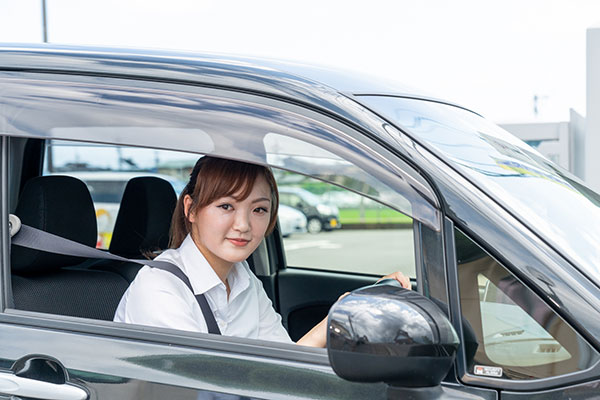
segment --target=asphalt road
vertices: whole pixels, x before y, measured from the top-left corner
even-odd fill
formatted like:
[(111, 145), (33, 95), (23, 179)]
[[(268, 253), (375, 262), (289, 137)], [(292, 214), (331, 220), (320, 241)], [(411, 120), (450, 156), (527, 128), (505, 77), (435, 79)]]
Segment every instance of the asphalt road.
[(284, 246), (288, 265), (301, 267), (327, 270), (344, 271), (383, 275), (399, 270), (408, 276), (415, 277), (415, 270), (413, 236), (413, 229), (396, 229), (392, 230), (341, 230), (316, 234), (293, 234), (288, 238), (284, 238)]

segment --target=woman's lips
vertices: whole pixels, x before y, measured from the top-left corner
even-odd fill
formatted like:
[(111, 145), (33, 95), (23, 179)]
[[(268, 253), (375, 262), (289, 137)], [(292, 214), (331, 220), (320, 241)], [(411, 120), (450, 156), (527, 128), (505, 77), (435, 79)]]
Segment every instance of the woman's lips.
[(227, 238), (227, 240), (231, 242), (234, 245), (238, 247), (242, 247), (246, 245), (250, 242), (250, 240), (242, 239), (231, 238)]

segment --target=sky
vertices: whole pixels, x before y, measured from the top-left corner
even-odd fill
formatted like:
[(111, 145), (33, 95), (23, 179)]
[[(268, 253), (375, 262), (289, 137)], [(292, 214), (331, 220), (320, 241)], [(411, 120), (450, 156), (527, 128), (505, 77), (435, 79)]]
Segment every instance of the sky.
[[(567, 121), (571, 107), (585, 117), (586, 85), (586, 29), (600, 26), (600, 1), (594, 0), (435, 0), (391, 1), (318, 0), (288, 1), (276, 0), (231, 0), (227, 1), (179, 0), (162, 1), (148, 0), (47, 0), (47, 40), (52, 43), (176, 49), (280, 58), (359, 71), (422, 89), (438, 97), (464, 105), (499, 123)], [(0, 0), (0, 42), (42, 42), (41, 0)], [(534, 96), (538, 96), (538, 114), (534, 113)]]

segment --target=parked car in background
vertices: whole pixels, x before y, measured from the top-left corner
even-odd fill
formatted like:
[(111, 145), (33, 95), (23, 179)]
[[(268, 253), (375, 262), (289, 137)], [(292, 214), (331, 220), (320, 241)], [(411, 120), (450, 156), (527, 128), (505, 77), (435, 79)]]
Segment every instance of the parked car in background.
[(327, 231), (341, 228), (341, 224), (339, 218), (339, 210), (337, 206), (332, 204), (323, 202), (319, 197), (304, 189), (290, 186), (281, 186), (279, 189), (280, 203), (299, 209), (307, 217), (307, 229), (309, 233), (315, 234), (325, 230)]
[(300, 211), (292, 207), (287, 206), (284, 204), (279, 204), (278, 215), (281, 233), (283, 238), (289, 237), (293, 233), (307, 233), (307, 220), (304, 214)]
[[(270, 399), (438, 399), (503, 400), (581, 399), (597, 397), (600, 384), (600, 196), (579, 180), (472, 110), (393, 84), (331, 70), (269, 60), (169, 52), (17, 44), (0, 46), (0, 219), (0, 394), (1, 398), (129, 399), (133, 400), (231, 398)], [(248, 261), (294, 341), (327, 315), (327, 349), (308, 348), (293, 344), (112, 322), (114, 311), (133, 277), (131, 262), (69, 256), (53, 242), (15, 232), (18, 217), (24, 225), (71, 240), (92, 251), (96, 241), (95, 212), (86, 185), (76, 178), (44, 176), (44, 151), (57, 140), (140, 150), (152, 158), (160, 151), (171, 151), (192, 159), (206, 155), (268, 166), (279, 176), (291, 173), (337, 186), (408, 216), (412, 225), (395, 236), (393, 230), (378, 230), (378, 248), (365, 239), (376, 230), (338, 232), (349, 242), (332, 243), (326, 235), (286, 247), (278, 228), (267, 236)], [(410, 251), (412, 292), (386, 283), (374, 284), (382, 275), (373, 259), (381, 253), (395, 265), (402, 261), (401, 247)], [(335, 209), (317, 201), (302, 200), (297, 189), (286, 189), (303, 204), (326, 216), (322, 228), (339, 228)], [(168, 234), (168, 227), (145, 226), (141, 239)], [(126, 234), (122, 239), (111, 242), (139, 252), (139, 241)], [(292, 265), (286, 254), (307, 250), (306, 265)], [(127, 224), (154, 222), (153, 218), (136, 219), (133, 212), (125, 215)], [(355, 270), (344, 269), (344, 263), (361, 259)], [(147, 204), (136, 199), (127, 210)]]

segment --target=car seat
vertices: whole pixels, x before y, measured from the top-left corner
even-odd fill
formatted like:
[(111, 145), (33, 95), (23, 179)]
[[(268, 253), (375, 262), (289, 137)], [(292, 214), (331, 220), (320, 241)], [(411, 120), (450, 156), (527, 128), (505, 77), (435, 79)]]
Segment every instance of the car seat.
[[(13, 245), (11, 249), (12, 290), (15, 309), (71, 316), (107, 320), (112, 320), (117, 306), (128, 285), (127, 281), (117, 274), (107, 271), (99, 271), (77, 268), (86, 259), (59, 254), (45, 252)], [(30, 179), (24, 187), (15, 211), (22, 223), (94, 248), (97, 237), (97, 231), (94, 207), (89, 191), (83, 182), (75, 178), (67, 176), (44, 176)]]
[[(172, 215), (176, 205), (177, 197), (171, 184), (162, 178), (149, 176), (132, 178), (127, 184), (123, 194), (109, 248), (109, 252), (123, 257), (137, 259), (148, 258), (151, 254), (168, 248), (169, 240), (169, 232)], [(133, 280), (142, 266), (136, 263), (111, 261), (98, 263), (93, 269), (107, 270), (118, 273), (129, 282)]]

